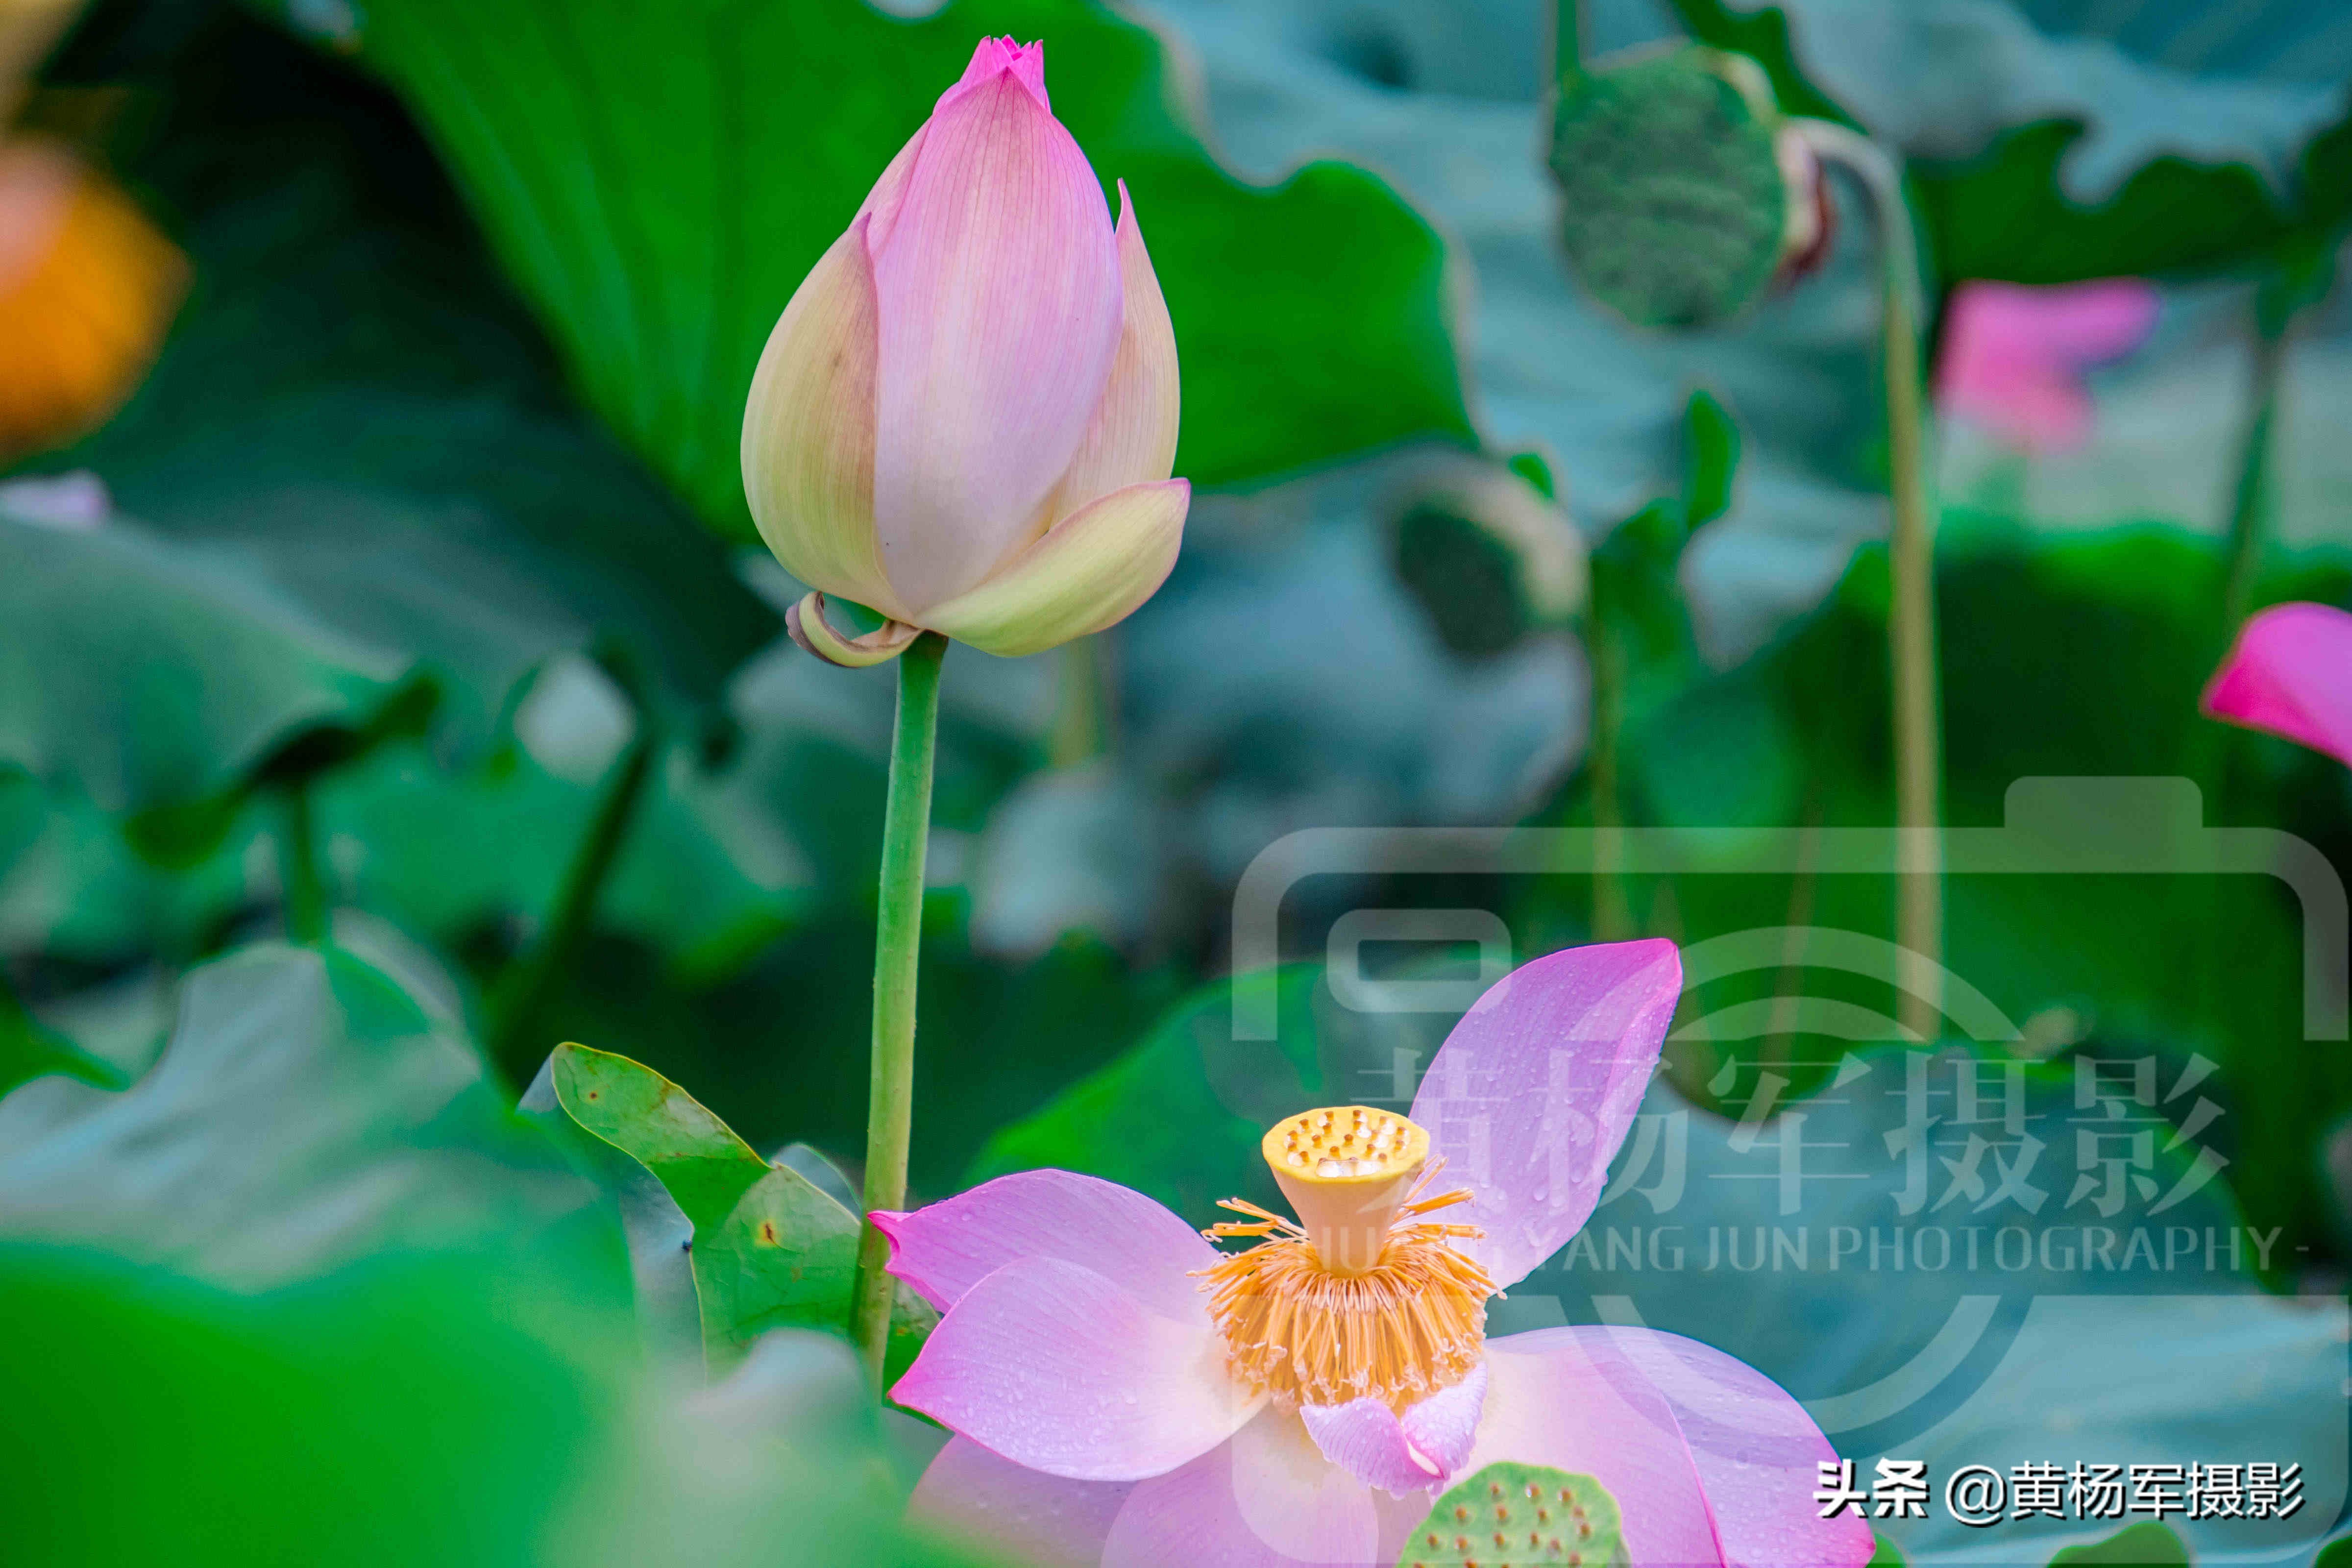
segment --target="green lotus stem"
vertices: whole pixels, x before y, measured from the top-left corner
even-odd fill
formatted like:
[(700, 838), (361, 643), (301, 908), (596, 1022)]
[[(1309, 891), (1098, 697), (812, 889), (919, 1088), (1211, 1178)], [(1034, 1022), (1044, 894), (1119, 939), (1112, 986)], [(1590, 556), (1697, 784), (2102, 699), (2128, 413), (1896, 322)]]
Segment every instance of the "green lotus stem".
[(1942, 927), (1940, 808), (1940, 734), (1933, 576), (1933, 533), (1919, 343), (1923, 315), (1916, 237), (1898, 166), (1876, 143), (1842, 126), (1802, 120), (1791, 121), (1822, 160), (1847, 168), (1867, 187), (1877, 223), (1885, 277), (1883, 322), (1891, 501), (1889, 637), (1897, 840), (1898, 1022), (1923, 1039), (1940, 1034)]
[(1599, 583), (1594, 584), (1590, 621), (1591, 714), (1589, 755), (1591, 812), (1595, 833), (1592, 874), (1593, 932), (1603, 942), (1623, 941), (1633, 935), (1633, 924), (1624, 877), (1623, 815), (1620, 774), (1625, 683), (1624, 654), (1606, 607), (1608, 595)]
[(2228, 566), (2222, 603), (2225, 626), (2232, 632), (2246, 616), (2267, 542), (2270, 500), (2270, 458), (2292, 312), (2275, 297), (2284, 291), (2267, 281), (2259, 290), (2255, 305), (2250, 401), (2240, 437), (2237, 474), (2228, 535)]
[[(879, 878), (867, 1142), (863, 1199), (866, 1211), (900, 1209), (905, 1205), (911, 1120), (918, 969), (934, 761), (939, 682), (947, 638), (925, 632), (898, 658), (899, 679)], [(893, 1299), (887, 1238), (868, 1221), (861, 1234), (851, 1318), (851, 1336), (877, 1389), (881, 1387)]]
[(324, 941), (329, 933), (328, 900), (320, 873), (316, 847), (316, 827), (309, 781), (297, 779), (284, 788), (282, 837), (284, 919), (289, 941), (310, 946)]
[(1582, 0), (1555, 0), (1553, 45), (1554, 79), (1557, 88), (1563, 93), (1581, 77)]
[(594, 911), (645, 795), (660, 747), (660, 733), (647, 703), (635, 701), (636, 727), (631, 740), (607, 773), (593, 819), (575, 848), (554, 902), (534, 942), (501, 984), (495, 1006), (494, 1057), (509, 1061), (526, 1046), (520, 1033), (530, 1027), (553, 986), (570, 969), (593, 924)]
[(1058, 649), (1055, 700), (1047, 740), (1047, 763), (1055, 769), (1073, 766), (1102, 754), (1108, 749), (1110, 704), (1106, 649), (1100, 634), (1076, 638)]

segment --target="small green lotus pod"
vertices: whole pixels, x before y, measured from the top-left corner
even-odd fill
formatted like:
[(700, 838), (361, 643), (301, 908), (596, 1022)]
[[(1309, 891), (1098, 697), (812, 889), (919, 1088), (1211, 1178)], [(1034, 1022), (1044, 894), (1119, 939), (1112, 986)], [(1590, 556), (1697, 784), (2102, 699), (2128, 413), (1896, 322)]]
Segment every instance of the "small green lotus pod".
[(1409, 1540), (1397, 1568), (1538, 1568), (1563, 1563), (1572, 1568), (1603, 1568), (1628, 1563), (1617, 1504), (1594, 1478), (1547, 1468), (1506, 1462), (1488, 1465), (1443, 1494)]
[(1829, 225), (1818, 163), (1803, 139), (1786, 125), (1761, 69), (1745, 57), (1690, 45), (1580, 73), (1565, 86), (1556, 107), (1549, 164), (1562, 195), (1560, 235), (1569, 265), (1591, 295), (1635, 324), (1697, 328), (1725, 321), (1756, 300), (1777, 278), (1803, 270), (1822, 250)]
[(1465, 457), (1421, 478), (1396, 512), (1392, 556), (1399, 577), (1427, 611), (1442, 640), (1456, 654), (1479, 658), (1506, 650), (1532, 630), (1565, 624), (1582, 610), (1589, 585), (1584, 539), (1561, 506), (1514, 468)]

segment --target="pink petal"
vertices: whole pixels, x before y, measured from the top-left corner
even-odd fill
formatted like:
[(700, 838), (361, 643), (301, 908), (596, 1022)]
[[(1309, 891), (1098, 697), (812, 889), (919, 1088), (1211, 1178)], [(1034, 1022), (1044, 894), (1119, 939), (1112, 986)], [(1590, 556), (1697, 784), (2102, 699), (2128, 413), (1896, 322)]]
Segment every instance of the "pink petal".
[(1493, 1382), (1471, 1468), (1507, 1459), (1591, 1474), (1611, 1491), (1623, 1516), (1628, 1551), (1635, 1562), (1733, 1565), (1737, 1568), (1858, 1568), (1873, 1555), (1874, 1535), (1865, 1522), (1850, 1515), (1822, 1521), (1811, 1500), (1820, 1462), (1837, 1456), (1801, 1406), (1761, 1373), (1697, 1342), (1646, 1330), (1575, 1327), (1510, 1336), (1488, 1345)]
[(1392, 1568), (1413, 1527), (1424, 1517), (1434, 1494), (1418, 1491), (1400, 1500), (1370, 1489), (1322, 1457), (1296, 1415), (1271, 1406), (1231, 1439), (1177, 1471), (1138, 1484), (1114, 1520), (1103, 1550), (1103, 1568)]
[(1056, 1170), (1038, 1170), (1007, 1175), (915, 1212), (877, 1211), (871, 1217), (891, 1242), (889, 1270), (944, 1312), (986, 1276), (1020, 1258), (1051, 1258), (1082, 1265), (1112, 1279), (1153, 1311), (1183, 1322), (1208, 1322), (1206, 1300), (1190, 1272), (1213, 1266), (1219, 1255), (1199, 1233), (1167, 1208), (1130, 1189), (1089, 1176)]
[(869, 238), (880, 314), (874, 504), (884, 563), (902, 602), (915, 615), (978, 584), (1034, 531), (1034, 515), (1079, 448), (1108, 377), (1121, 327), (1122, 296), (1117, 243), (1101, 189), (1079, 148), (1040, 100), (1025, 68), (982, 45), (966, 79), (941, 99), (899, 181), (888, 193), (877, 186)]
[(1132, 1480), (1165, 1473), (1219, 1445), (1255, 1414), (1265, 1398), (1238, 1390), (1226, 1373), (1223, 1342), (1205, 1321), (1180, 1321), (1154, 1313), (1131, 1293), (1094, 1270), (1061, 1259), (1033, 1257), (1013, 1261), (967, 1289), (940, 1323), (891, 1397), (1018, 1464), (1076, 1480)]
[[(1668, 1404), (1604, 1329), (1559, 1329), (1501, 1338), (1486, 1347), (1490, 1378), (1484, 1420), (1467, 1466), (1472, 1469), (1507, 1460), (1594, 1476), (1620, 1506), (1629, 1555), (1639, 1564), (1713, 1565), (1724, 1562), (1700, 1475)], [(1811, 1481), (1798, 1497), (1810, 1499)]]
[(954, 1437), (934, 1458), (907, 1505), (909, 1521), (958, 1543), (983, 1548), (1034, 1568), (1097, 1568), (1111, 1521), (1133, 1488), (1128, 1483), (1070, 1480), (1018, 1466), (964, 1437)]
[(800, 285), (780, 317), (762, 352), (746, 404), (740, 454), (746, 497), (762, 540), (789, 572), (814, 589), (849, 597), (898, 619), (899, 606), (884, 574), (873, 514), (872, 477), (875, 449), (876, 295), (866, 250), (866, 219), (860, 218), (829, 248)]
[(1938, 384), (1938, 399), (1946, 412), (1982, 426), (2021, 451), (2046, 453), (2077, 450), (2087, 441), (2093, 426), (2094, 407), (2089, 394), (2074, 373), (2031, 363), (2020, 363), (1964, 352), (1948, 356)]
[(2160, 309), (2156, 289), (2142, 279), (2126, 278), (2046, 289), (1973, 280), (1958, 288), (1949, 309), (1937, 375), (1937, 398), (1949, 412), (1989, 427), (2014, 446), (2031, 451), (2060, 451), (2081, 446), (2091, 431), (2092, 404), (2082, 373), (2085, 366), (2123, 357), (2146, 339)]
[(926, 626), (990, 653), (1011, 657), (1037, 652), (1123, 620), (1158, 590), (1176, 563), (1190, 501), (1189, 481), (1169, 479), (1157, 483), (1132, 485), (1101, 497), (1056, 522), (1049, 531), (1006, 562), (979, 585), (924, 611), (919, 618)]
[[(1049, 108), (1043, 78), (1042, 41), (1024, 48), (1009, 37), (982, 39), (963, 76), (935, 102), (932, 117), (976, 87), (987, 85), (1009, 70), (1020, 85), (1029, 89), (1041, 107)], [(877, 250), (887, 243), (905, 195), (906, 182), (923, 143), (929, 122), (929, 118), (887, 164), (859, 209), (858, 216), (871, 217), (871, 246)]]
[(903, 204), (908, 181), (929, 129), (928, 120), (896, 153), (862, 203), (856, 216), (867, 220), (866, 242), (869, 258), (889, 240)]
[(936, 102), (935, 114), (962, 94), (994, 79), (997, 75), (1008, 72), (1036, 99), (1041, 107), (1050, 108), (1044, 79), (1043, 41), (1022, 46), (1013, 37), (982, 38), (962, 77)]
[(1650, 1079), (1682, 984), (1678, 955), (1670, 942), (1653, 940), (1564, 950), (1525, 964), (1487, 991), (1458, 1024), (1430, 1065), (1411, 1115), (1432, 1134), (1434, 1153), (1448, 1161), (1434, 1190), (1467, 1186), (1474, 1201), (1444, 1212), (1443, 1219), (1478, 1226), (1484, 1237), (1457, 1244), (1485, 1265), (1498, 1288), (1507, 1289), (1569, 1240), (1590, 1215)]
[(1681, 1336), (1650, 1330), (1568, 1331), (1603, 1334), (1670, 1404), (1713, 1512), (1727, 1562), (1748, 1568), (1783, 1564), (1832, 1568), (1868, 1563), (1874, 1550), (1873, 1531), (1851, 1514), (1824, 1521), (1811, 1500), (1820, 1464), (1840, 1457), (1801, 1405), (1764, 1374), (1713, 1347)]
[(1442, 1486), (1462, 1467), (1472, 1447), (1489, 1375), (1482, 1363), (1462, 1382), (1409, 1407), (1400, 1418), (1382, 1400), (1369, 1396), (1335, 1406), (1303, 1405), (1298, 1413), (1323, 1456), (1363, 1483), (1400, 1496)]
[(1045, 521), (1055, 523), (1099, 498), (1131, 485), (1166, 481), (1171, 475), (1178, 441), (1181, 391), (1176, 346), (1171, 320), (1123, 181), (1118, 183), (1120, 207), (1116, 234), (1122, 275), (1123, 324), (1109, 378), (1079, 450), (1046, 503)]
[(2155, 286), (2141, 279), (2126, 277), (2032, 289), (2041, 306), (2032, 325), (2042, 341), (2076, 365), (2091, 365), (2118, 360), (2137, 349), (2153, 330), (2160, 313), (2160, 298)]
[(2200, 705), (2206, 714), (2285, 737), (2352, 765), (2352, 613), (2316, 603), (2288, 603), (2264, 609), (2244, 624), (2231, 650), (2205, 689)]
[(1963, 331), (1969, 343), (2005, 357), (2054, 368), (2074, 369), (2118, 359), (2137, 349), (2153, 329), (2161, 308), (2155, 286), (2137, 278), (2116, 278), (2062, 286), (2031, 286), (1980, 280), (1964, 281), (1956, 290), (1950, 310), (1957, 313), (1947, 328), (1948, 343), (1954, 328)]

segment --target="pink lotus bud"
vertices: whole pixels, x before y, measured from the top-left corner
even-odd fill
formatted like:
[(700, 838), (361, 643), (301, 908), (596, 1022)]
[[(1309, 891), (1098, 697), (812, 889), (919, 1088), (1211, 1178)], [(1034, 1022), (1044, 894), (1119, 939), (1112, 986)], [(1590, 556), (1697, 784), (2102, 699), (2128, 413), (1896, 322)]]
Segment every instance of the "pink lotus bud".
[[(1180, 398), (1172, 328), (1123, 184), (1116, 226), (1086, 156), (1049, 110), (1040, 45), (990, 38), (881, 176), (850, 225), (797, 289), (768, 341), (747, 402), (741, 455), (747, 498), (762, 537), (786, 569), (816, 590), (791, 617), (802, 645), (839, 663), (870, 663), (893, 656), (928, 628), (1000, 654), (1030, 653), (1115, 624), (1151, 595), (1173, 565), (1189, 502), (1189, 483), (1171, 478)], [(894, 624), (853, 641), (824, 624), (824, 593), (864, 602)]]

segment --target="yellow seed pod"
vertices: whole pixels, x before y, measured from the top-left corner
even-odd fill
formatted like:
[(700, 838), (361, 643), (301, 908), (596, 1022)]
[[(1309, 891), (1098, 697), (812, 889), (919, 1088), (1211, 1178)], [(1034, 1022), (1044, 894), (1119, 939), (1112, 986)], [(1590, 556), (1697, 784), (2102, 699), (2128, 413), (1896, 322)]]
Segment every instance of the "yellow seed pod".
[(1342, 1274), (1362, 1274), (1375, 1265), (1391, 1223), (1430, 1155), (1429, 1133), (1405, 1117), (1368, 1107), (1348, 1106), (1308, 1110), (1278, 1122), (1262, 1139), (1262, 1153), (1328, 1270)]

